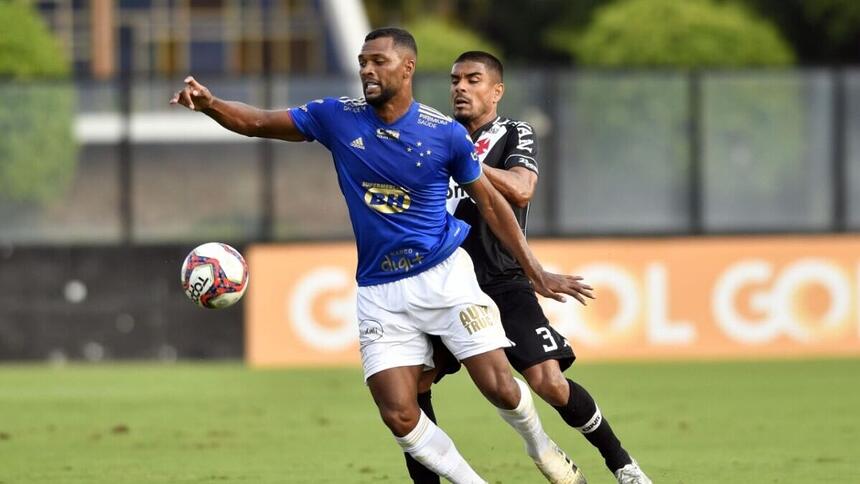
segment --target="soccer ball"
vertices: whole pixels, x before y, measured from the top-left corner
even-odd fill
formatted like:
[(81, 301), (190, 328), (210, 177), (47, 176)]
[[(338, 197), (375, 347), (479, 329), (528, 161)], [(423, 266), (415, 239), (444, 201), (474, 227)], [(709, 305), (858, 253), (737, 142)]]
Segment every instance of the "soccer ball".
[(201, 245), (192, 250), (182, 263), (181, 274), (181, 283), (186, 295), (195, 303), (203, 308), (217, 309), (229, 307), (241, 299), (247, 288), (249, 278), (247, 265), (241, 254), (234, 248), (224, 243), (210, 242)]

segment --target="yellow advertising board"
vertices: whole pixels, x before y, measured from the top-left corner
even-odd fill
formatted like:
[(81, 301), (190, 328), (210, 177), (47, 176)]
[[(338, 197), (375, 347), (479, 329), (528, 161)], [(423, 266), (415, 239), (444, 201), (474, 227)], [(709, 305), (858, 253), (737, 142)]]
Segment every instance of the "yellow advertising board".
[[(811, 236), (777, 237), (745, 237), (531, 241), (531, 247), (547, 269), (582, 276), (596, 289), (597, 300), (584, 307), (574, 302), (561, 303), (541, 298), (542, 306), (555, 328), (568, 337), (577, 354), (588, 360), (619, 359), (736, 358), (860, 355), (860, 236)], [(248, 250), (251, 278), (246, 307), (246, 358), (250, 364), (261, 366), (310, 366), (359, 364), (355, 311), (355, 247), (350, 243), (254, 246)]]

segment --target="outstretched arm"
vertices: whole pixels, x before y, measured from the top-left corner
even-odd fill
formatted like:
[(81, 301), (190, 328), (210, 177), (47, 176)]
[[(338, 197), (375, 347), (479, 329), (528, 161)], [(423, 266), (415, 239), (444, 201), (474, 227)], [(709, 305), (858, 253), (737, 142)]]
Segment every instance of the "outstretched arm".
[(210, 117), (227, 129), (246, 136), (279, 139), (289, 141), (306, 141), (305, 137), (297, 128), (289, 112), (285, 110), (264, 110), (238, 102), (222, 100), (212, 95), (208, 89), (199, 83), (193, 77), (189, 76), (185, 79), (185, 87), (174, 95), (169, 104), (178, 104), (193, 110), (202, 112)]
[(593, 299), (591, 287), (581, 282), (582, 278), (577, 276), (560, 275), (544, 271), (540, 264), (528, 246), (524, 235), (521, 230), (510, 206), (504, 198), (492, 185), (483, 173), (475, 182), (462, 186), (476, 203), (482, 215), (493, 232), (522, 266), (527, 276), (533, 283), (536, 292), (544, 296), (564, 302), (564, 293), (572, 296), (581, 303), (585, 305), (585, 297)]

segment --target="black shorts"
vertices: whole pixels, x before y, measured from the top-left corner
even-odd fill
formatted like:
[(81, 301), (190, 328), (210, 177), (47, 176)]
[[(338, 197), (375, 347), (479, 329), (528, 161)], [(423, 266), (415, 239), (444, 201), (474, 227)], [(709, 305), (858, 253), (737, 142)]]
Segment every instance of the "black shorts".
[[(491, 296), (499, 308), (502, 324), (508, 339), (515, 345), (504, 350), (512, 366), (519, 372), (544, 361), (553, 359), (558, 361), (562, 372), (572, 365), (575, 359), (575, 355), (568, 341), (551, 326), (538, 302), (537, 297), (532, 288), (522, 287)], [(460, 369), (460, 364), (447, 349), (438, 337), (430, 336), (434, 346), (434, 359), (438, 372), (435, 381), (439, 381), (444, 375), (454, 373)]]

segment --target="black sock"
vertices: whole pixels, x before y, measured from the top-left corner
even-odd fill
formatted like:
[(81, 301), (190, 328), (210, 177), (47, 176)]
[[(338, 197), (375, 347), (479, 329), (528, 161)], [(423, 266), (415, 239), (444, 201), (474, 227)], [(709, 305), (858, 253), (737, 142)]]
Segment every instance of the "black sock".
[(568, 379), (570, 391), (570, 398), (566, 405), (554, 407), (566, 423), (572, 427), (577, 428), (590, 443), (599, 450), (604, 459), (606, 466), (613, 472), (632, 462), (631, 456), (622, 448), (620, 441), (615, 435), (606, 419), (602, 417), (596, 404), (585, 388)]
[[(424, 466), (407, 453), (404, 453), (409, 474), (412, 479), (414, 484), (440, 484), (440, 479), (438, 475)], [(429, 389), (426, 393), (418, 393), (417, 398), (419, 406), (424, 412), (430, 420), (436, 423), (436, 419), (431, 400), (431, 392)]]

